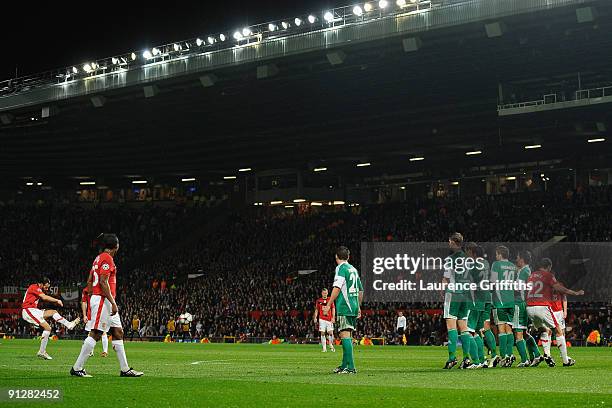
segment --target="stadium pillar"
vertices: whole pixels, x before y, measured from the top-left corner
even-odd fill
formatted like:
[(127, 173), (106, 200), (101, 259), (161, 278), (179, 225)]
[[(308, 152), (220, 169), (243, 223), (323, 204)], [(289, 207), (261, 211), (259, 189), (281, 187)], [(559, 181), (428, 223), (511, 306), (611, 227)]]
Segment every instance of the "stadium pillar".
[(213, 74), (208, 74), (200, 77), (199, 79), (203, 87), (211, 87), (215, 85), (218, 80), (217, 76)]
[(485, 28), (487, 36), (490, 38), (494, 38), (503, 36), (503, 35), (507, 30), (506, 25), (502, 22), (493, 22), (491, 23), (485, 24)]
[(576, 15), (578, 24), (579, 23), (586, 23), (595, 21), (597, 17), (597, 12), (595, 8), (593, 7), (582, 7), (584, 8), (580, 8), (576, 9)]
[(104, 106), (106, 102), (106, 98), (104, 96), (98, 95), (96, 96), (92, 96), (90, 99), (92, 104), (95, 108), (99, 108)]
[(0, 114), (0, 122), (5, 125), (11, 124), (14, 119), (14, 117), (12, 114), (8, 113), (2, 113), (4, 114)]
[(41, 110), (41, 117), (44, 118), (48, 118), (54, 116), (55, 116), (59, 113), (59, 109), (58, 107), (53, 105), (48, 105), (50, 106), (43, 106)]
[(147, 86), (143, 87), (144, 93), (145, 98), (151, 98), (155, 96), (159, 93), (159, 88), (155, 85), (149, 85), (151, 86)]
[(279, 70), (276, 64), (265, 64), (267, 65), (262, 65), (257, 67), (256, 75), (257, 79), (264, 79), (273, 77), (278, 74)]
[(338, 65), (343, 64), (346, 58), (346, 53), (340, 50), (336, 51), (330, 52), (326, 54), (326, 56), (329, 62), (332, 66), (334, 65)]
[(402, 41), (403, 49), (405, 53), (418, 51), (421, 47), (422, 46), (422, 42), (420, 38), (416, 37), (411, 37), (409, 38), (404, 38)]

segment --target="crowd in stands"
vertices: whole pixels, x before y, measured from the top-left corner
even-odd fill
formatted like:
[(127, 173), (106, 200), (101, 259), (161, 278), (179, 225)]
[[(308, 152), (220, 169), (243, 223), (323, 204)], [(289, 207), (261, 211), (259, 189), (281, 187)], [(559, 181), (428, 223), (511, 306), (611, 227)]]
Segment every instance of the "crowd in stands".
[[(168, 321), (186, 310), (194, 316), (190, 334), (209, 337), (263, 338), (316, 339), (317, 327), (312, 319), (314, 303), (322, 288), (331, 286), (335, 266), (334, 249), (341, 244), (351, 248), (353, 264), (359, 268), (361, 242), (377, 241), (394, 242), (445, 242), (450, 232), (461, 231), (469, 241), (488, 242), (546, 241), (555, 236), (565, 235), (567, 241), (612, 241), (612, 188), (589, 188), (565, 192), (561, 194), (544, 192), (481, 196), (459, 199), (425, 199), (408, 202), (290, 213), (282, 208), (252, 208), (228, 215), (220, 227), (206, 234), (165, 251), (168, 236), (186, 235), (199, 227), (188, 222), (200, 209), (146, 207), (135, 209), (124, 207), (87, 209), (71, 206), (6, 206), (0, 207), (0, 224), (4, 233), (0, 239), (1, 272), (0, 285), (25, 285), (43, 270), (54, 282), (66, 285), (84, 282), (95, 253), (91, 247), (91, 238), (103, 231), (117, 232), (122, 245), (117, 259), (119, 286), (118, 303), (125, 328), (133, 315), (139, 316), (143, 334), (161, 336), (168, 334)], [(364, 303), (364, 315), (358, 328), (358, 336), (383, 337), (389, 342), (402, 342), (395, 334), (396, 310), (405, 310), (407, 319), (406, 341), (410, 344), (440, 344), (445, 338), (445, 326), (438, 303), (421, 304)], [(593, 304), (570, 304), (568, 338), (580, 343), (595, 327), (606, 337), (612, 335), (610, 302)], [(7, 330), (24, 327), (23, 322), (4, 321)], [(187, 273), (199, 275), (188, 280)]]

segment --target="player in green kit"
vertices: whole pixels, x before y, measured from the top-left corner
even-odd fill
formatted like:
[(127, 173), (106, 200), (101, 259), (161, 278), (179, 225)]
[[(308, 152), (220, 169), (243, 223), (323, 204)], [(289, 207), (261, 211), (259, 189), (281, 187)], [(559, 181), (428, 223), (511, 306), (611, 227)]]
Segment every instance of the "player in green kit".
[(500, 353), (503, 357), (501, 364), (502, 367), (510, 367), (513, 362), (513, 353), (514, 337), (511, 326), (513, 321), (514, 313), (515, 297), (513, 287), (517, 274), (516, 266), (508, 260), (509, 256), (509, 249), (501, 245), (496, 248), (496, 260), (491, 267), (491, 283), (498, 285), (493, 292), (493, 314), (495, 323), (498, 328), (498, 332)]
[[(471, 241), (465, 247), (467, 257), (472, 261), (469, 272), (471, 282), (478, 285), (476, 290), (471, 292), (472, 300), (472, 305), (468, 304), (468, 309), (467, 328), (471, 335), (470, 350), (470, 355), (472, 360), (472, 364), (468, 369), (489, 368), (485, 362), (484, 349), (484, 342), (481, 336), (485, 321), (490, 313), (490, 308), (491, 296), (490, 291), (482, 289), (481, 282), (489, 280), (489, 263), (484, 257), (484, 249)], [(488, 302), (489, 308), (485, 308)]]
[(353, 344), (352, 333), (356, 327), (356, 322), (361, 316), (360, 306), (363, 298), (363, 287), (357, 269), (348, 263), (350, 255), (348, 248), (342, 246), (337, 249), (335, 257), (337, 265), (333, 285), (333, 289), (327, 305), (322, 308), (325, 313), (329, 312), (331, 302), (335, 302), (336, 314), (337, 318), (336, 322), (342, 344), (343, 352), (343, 357), (342, 364), (334, 370), (334, 373), (345, 374), (356, 374), (353, 355)]
[(468, 307), (472, 302), (467, 290), (455, 285), (470, 284), (469, 272), (465, 266), (465, 254), (462, 249), (463, 241), (463, 236), (459, 233), (453, 233), (449, 238), (449, 247), (453, 253), (444, 260), (444, 273), (443, 282), (446, 286), (444, 301), (444, 320), (445, 318), (448, 334), (448, 351), (449, 357), (442, 369), (452, 369), (457, 363), (456, 352), (459, 335), (457, 330), (461, 330), (461, 337), (463, 353), (463, 359), (460, 368), (467, 368), (472, 365), (469, 356), (470, 352), (471, 336), (467, 327)]
[[(517, 366), (522, 367), (536, 366), (543, 360), (540, 354), (534, 338), (530, 336), (527, 330), (529, 324), (526, 306), (526, 300), (527, 290), (517, 290), (515, 293), (515, 299), (514, 316), (512, 325), (515, 335), (517, 349), (521, 358), (521, 362)], [(531, 274), (530, 264), (532, 257), (531, 252), (527, 250), (520, 250), (517, 256), (516, 265), (518, 269), (517, 281), (526, 284)]]

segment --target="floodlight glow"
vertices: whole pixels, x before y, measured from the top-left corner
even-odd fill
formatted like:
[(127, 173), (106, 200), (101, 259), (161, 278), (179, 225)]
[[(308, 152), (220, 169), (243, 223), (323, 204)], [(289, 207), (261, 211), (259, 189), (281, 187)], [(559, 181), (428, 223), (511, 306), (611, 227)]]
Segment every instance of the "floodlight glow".
[(83, 181), (78, 184), (85, 186), (90, 185), (94, 185), (97, 183), (94, 181)]
[(404, 186), (400, 186), (400, 190), (404, 190), (407, 188)]
[(134, 180), (133, 179), (132, 184), (147, 184), (147, 181), (145, 180)]
[(143, 52), (143, 57), (146, 59), (152, 59), (153, 57), (152, 53), (150, 52), (152, 51), (147, 50)]
[(91, 72), (92, 70), (91, 66), (88, 63), (83, 65), (83, 70), (87, 73)]
[(516, 180), (516, 177), (514, 176), (509, 176), (511, 177), (506, 177), (507, 182), (508, 181), (511, 181)]
[(333, 205), (344, 205), (345, 203), (345, 201), (337, 200), (338, 201), (333, 201)]
[(322, 167), (318, 168), (314, 168), (313, 170), (314, 172), (318, 172), (327, 171), (327, 168), (325, 167)]
[(411, 158), (408, 160), (412, 162), (417, 161), (422, 161), (426, 158), (422, 157), (414, 157), (412, 158)]
[[(160, 50), (158, 48), (154, 47), (151, 52), (152, 52), (153, 57), (154, 56), (158, 56), (156, 55), (160, 54)], [(175, 51), (176, 49), (176, 45), (178, 44), (175, 44)]]
[(281, 204), (284, 202), (282, 201), (271, 201), (270, 204), (272, 205), (276, 205)]
[(406, 6), (406, 1), (404, 0), (397, 0), (396, 3), (398, 7), (402, 7)]
[(112, 57), (112, 64), (115, 65), (119, 63), (119, 59), (115, 57)]
[(37, 182), (36, 185), (38, 186), (42, 186), (43, 183), (41, 182)]
[(184, 182), (193, 182), (197, 180), (194, 178), (182, 178), (181, 181)]
[(90, 64), (92, 65), (91, 66), (92, 70), (94, 70), (100, 67), (94, 62)]
[(219, 38), (223, 43), (226, 39), (226, 36), (224, 34), (220, 34), (219, 37)]
[(233, 180), (237, 178), (236, 176), (224, 176), (223, 179), (226, 180)]
[(366, 167), (371, 166), (371, 163), (369, 162), (365, 162), (367, 163), (360, 163), (355, 166), (359, 167)]
[(308, 20), (310, 24), (314, 24), (316, 21), (316, 17), (313, 15), (309, 15), (308, 18)]
[(203, 44), (203, 40), (199, 38), (196, 39), (196, 44), (197, 46), (201, 46)]
[(355, 6), (352, 11), (354, 15), (358, 16), (362, 16), (363, 12), (363, 9), (359, 6)]
[(329, 23), (334, 21), (334, 16), (332, 12), (329, 11), (325, 13), (324, 16), (325, 21), (327, 21)]
[(135, 53), (133, 51), (131, 54), (131, 58), (132, 60), (136, 60), (137, 57)]
[(32, 186), (35, 184), (31, 182), (27, 182), (26, 185), (28, 186)]
[(380, 0), (378, 4), (380, 9), (385, 9), (388, 5), (388, 1), (386, 0)]
[(276, 31), (277, 27), (275, 24), (271, 23), (268, 26), (268, 30), (272, 32)]
[(594, 139), (590, 139), (586, 141), (589, 143), (594, 143), (603, 142), (607, 139), (603, 138), (596, 138)]
[(288, 208), (294, 208), (294, 206), (292, 205), (286, 205), (283, 207)]
[(311, 202), (310, 205), (313, 206), (321, 206), (324, 205), (320, 202)]
[(79, 73), (78, 72), (78, 69), (77, 68), (73, 66), (72, 68), (72, 72), (75, 74)]
[(239, 41), (240, 40), (243, 38), (241, 33), (238, 31), (236, 31), (233, 36), (234, 38), (235, 39)]
[(289, 23), (285, 22), (281, 22), (283, 23), (281, 24), (283, 28), (284, 30), (285, 28), (285, 30), (289, 28)]
[(241, 168), (237, 171), (242, 172), (248, 172), (252, 170), (251, 168)]
[(458, 181), (455, 181), (451, 183), (451, 184), (456, 186), (460, 184), (459, 183)]
[(478, 155), (482, 154), (482, 151), (478, 150), (474, 151), (470, 151), (465, 153), (467, 156)]
[(208, 44), (211, 45), (215, 43), (215, 38), (211, 36), (210, 36), (206, 39), (208, 40)]
[(302, 20), (299, 18), (295, 18), (294, 22), (297, 27), (298, 25), (298, 27), (302, 24)]
[(298, 199), (294, 199), (293, 202), (296, 203), (302, 203), (306, 201), (305, 199), (301, 198), (296, 198)]
[(246, 37), (251, 35), (252, 33), (252, 32), (248, 27), (244, 27), (242, 31), (242, 35)]
[(524, 146), (524, 149), (528, 150), (531, 149), (537, 149), (542, 147), (543, 146), (539, 144), (536, 144), (532, 145), (528, 145)]
[(371, 3), (365, 3), (364, 6), (364, 10), (365, 12), (369, 12), (372, 11), (373, 7)]
[(174, 45), (173, 43), (173, 48), (175, 52), (177, 52), (181, 50), (182, 48), (179, 44), (175, 43)]

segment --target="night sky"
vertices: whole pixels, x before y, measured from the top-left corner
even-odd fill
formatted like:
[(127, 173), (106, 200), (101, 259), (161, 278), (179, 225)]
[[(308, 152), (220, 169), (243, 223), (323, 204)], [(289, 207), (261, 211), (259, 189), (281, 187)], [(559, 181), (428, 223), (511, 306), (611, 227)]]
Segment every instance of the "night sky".
[(0, 23), (0, 32), (2, 40), (2, 51), (0, 55), (0, 81), (14, 77), (16, 67), (19, 76), (27, 75), (133, 51), (213, 33), (232, 30), (248, 25), (313, 13), (319, 14), (330, 7), (349, 5), (351, 1), (325, 0), (262, 0), (246, 2), (242, 1), (168, 1), (166, 7), (148, 7), (147, 3), (128, 0), (119, 2), (71, 2), (14, 2), (10, 11), (4, 5)]

